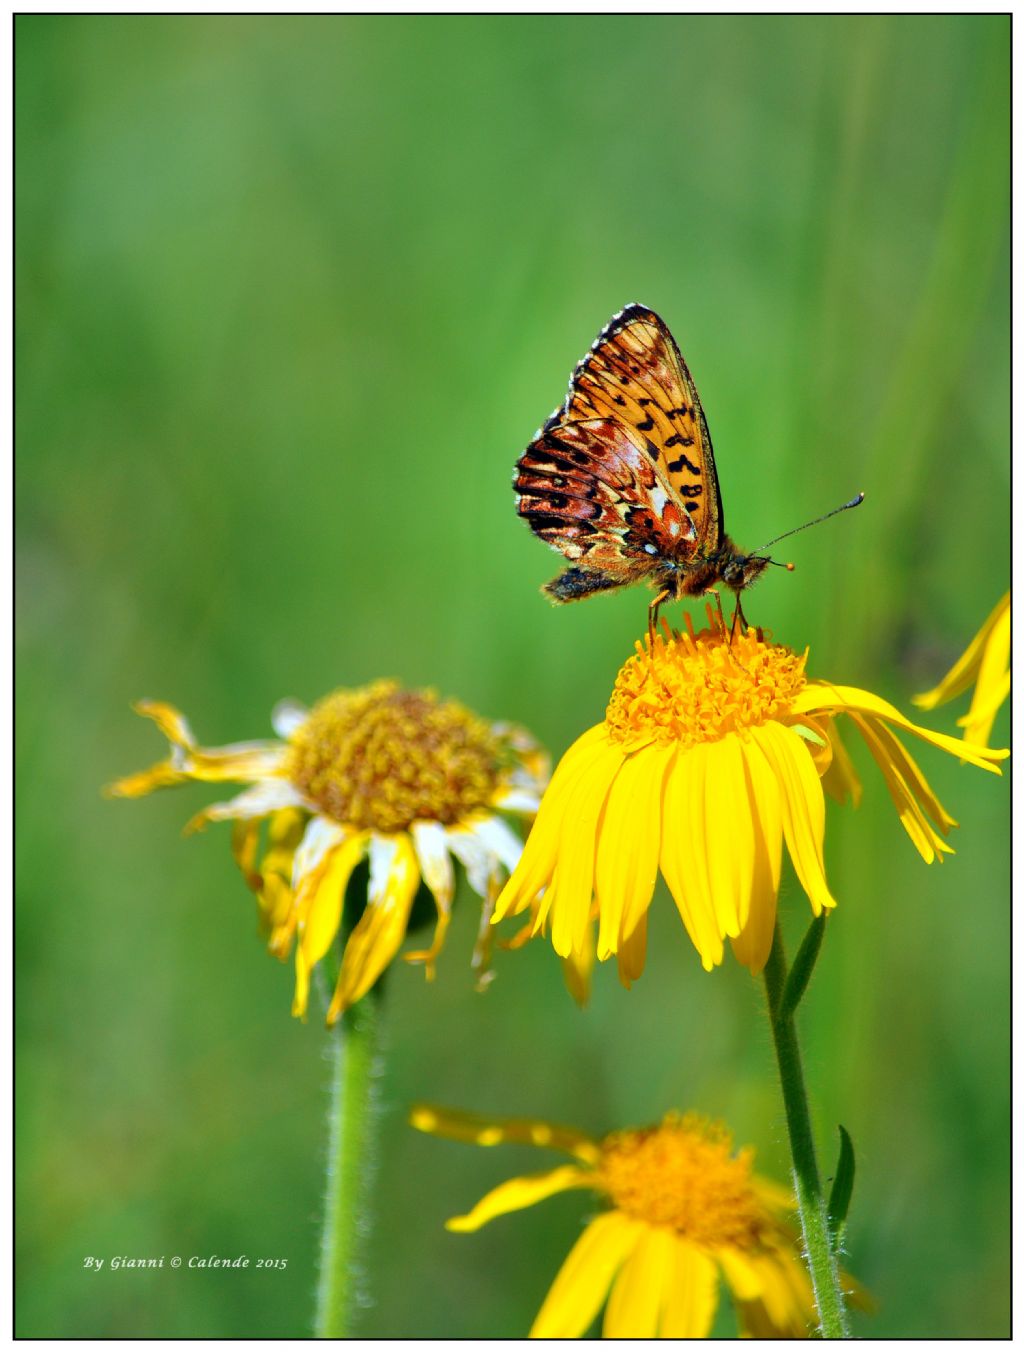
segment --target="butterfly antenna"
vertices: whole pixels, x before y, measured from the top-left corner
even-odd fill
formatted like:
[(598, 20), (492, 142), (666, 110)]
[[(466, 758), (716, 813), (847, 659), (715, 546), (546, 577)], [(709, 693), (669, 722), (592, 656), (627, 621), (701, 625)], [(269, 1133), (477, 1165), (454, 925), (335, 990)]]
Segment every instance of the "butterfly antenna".
[[(861, 491), (854, 499), (796, 528), (790, 530), (771, 540), (752, 552), (758, 554), (780, 541), (826, 520), (835, 515), (860, 505), (864, 501), (865, 494)], [(782, 565), (792, 571), (792, 565)]]

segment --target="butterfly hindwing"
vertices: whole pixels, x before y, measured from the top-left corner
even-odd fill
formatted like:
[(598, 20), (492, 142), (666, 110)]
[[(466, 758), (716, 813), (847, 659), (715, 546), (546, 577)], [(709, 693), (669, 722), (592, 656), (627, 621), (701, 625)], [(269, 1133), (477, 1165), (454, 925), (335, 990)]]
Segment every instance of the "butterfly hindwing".
[(548, 590), (558, 599), (567, 600), (634, 582), (647, 575), (670, 553), (683, 554), (696, 538), (696, 527), (665, 484), (663, 473), (645, 438), (617, 419), (592, 418), (546, 427), (518, 461), (515, 483), (518, 510), (537, 535), (579, 567), (568, 569)]

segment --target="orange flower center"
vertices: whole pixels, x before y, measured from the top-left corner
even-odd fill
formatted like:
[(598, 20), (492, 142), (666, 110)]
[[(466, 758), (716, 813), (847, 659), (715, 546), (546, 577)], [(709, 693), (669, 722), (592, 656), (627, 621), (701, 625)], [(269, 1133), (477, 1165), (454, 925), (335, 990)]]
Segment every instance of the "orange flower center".
[(786, 647), (766, 642), (760, 630), (737, 631), (730, 641), (730, 633), (717, 623), (697, 633), (674, 634), (670, 641), (657, 633), (653, 647), (637, 645), (637, 652), (620, 669), (606, 713), (606, 725), (611, 739), (620, 743), (677, 742), (685, 748), (699, 742), (719, 740), (727, 734), (783, 716), (806, 681), (804, 670), (807, 655), (798, 656)]
[(616, 1132), (604, 1139), (598, 1173), (617, 1210), (652, 1225), (668, 1226), (695, 1243), (709, 1246), (728, 1245), (755, 1249), (772, 1220), (751, 1184), (752, 1151), (744, 1150), (733, 1156), (731, 1136), (724, 1127), (693, 1114), (668, 1114), (660, 1126)]
[(380, 681), (358, 690), (339, 690), (321, 700), (293, 737), (289, 779), (328, 816), (339, 822), (384, 833), (404, 832), (415, 820), (433, 820), (449, 826), (489, 804), (497, 784), (500, 766), (498, 745), (488, 725), (453, 700), (440, 701), (433, 691), (402, 691), (394, 681)]

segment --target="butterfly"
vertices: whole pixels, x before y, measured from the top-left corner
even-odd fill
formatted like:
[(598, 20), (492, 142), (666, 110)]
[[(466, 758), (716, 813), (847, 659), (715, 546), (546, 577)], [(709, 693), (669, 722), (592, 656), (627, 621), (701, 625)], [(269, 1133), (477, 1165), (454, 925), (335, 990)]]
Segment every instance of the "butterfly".
[(695, 384), (668, 327), (654, 311), (634, 302), (612, 317), (573, 372), (565, 402), (548, 418), (516, 464), (516, 508), (537, 536), (561, 553), (571, 565), (542, 589), (556, 602), (568, 602), (644, 580), (659, 590), (652, 612), (663, 599), (700, 596), (722, 583), (738, 595), (759, 577), (772, 559), (740, 551), (725, 532), (723, 509), (710, 436)]

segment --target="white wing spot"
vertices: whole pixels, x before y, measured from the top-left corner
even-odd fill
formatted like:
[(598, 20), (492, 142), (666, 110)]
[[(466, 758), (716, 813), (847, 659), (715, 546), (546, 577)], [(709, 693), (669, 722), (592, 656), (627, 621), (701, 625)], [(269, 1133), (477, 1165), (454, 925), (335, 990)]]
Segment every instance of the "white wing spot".
[(658, 551), (656, 547), (652, 544), (649, 543), (644, 546), (644, 551), (652, 555), (656, 555)]

